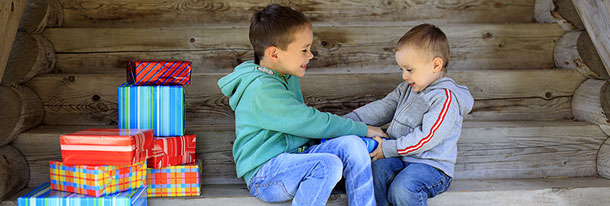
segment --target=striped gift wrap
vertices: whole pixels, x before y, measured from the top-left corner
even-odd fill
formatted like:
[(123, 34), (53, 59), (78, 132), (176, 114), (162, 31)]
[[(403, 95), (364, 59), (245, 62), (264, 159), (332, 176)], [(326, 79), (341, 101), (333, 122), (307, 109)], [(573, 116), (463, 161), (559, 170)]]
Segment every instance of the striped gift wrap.
[(61, 162), (50, 161), (50, 178), (51, 189), (65, 191), (97, 197), (146, 186), (146, 165), (144, 161), (130, 166), (97, 166), (75, 165), (66, 165)]
[(153, 130), (121, 129), (88, 129), (73, 133), (61, 135), (60, 140), (60, 144), (63, 163), (67, 165), (112, 165), (123, 166), (132, 165), (144, 161), (152, 156), (152, 152), (154, 141)]
[(192, 67), (192, 63), (189, 61), (128, 61), (127, 66), (127, 82), (133, 83), (140, 86), (145, 85), (186, 85), (190, 84), (190, 79)]
[(184, 136), (184, 131), (185, 99), (183, 87), (179, 85), (175, 86), (136, 86), (129, 83), (125, 83), (118, 88), (119, 114), (119, 128), (124, 129), (154, 129), (154, 136)]
[(201, 182), (200, 180), (201, 164), (200, 160), (195, 163), (184, 165), (174, 166), (158, 169), (147, 169), (147, 183), (148, 197), (160, 197), (193, 196), (199, 196), (201, 190), (200, 186)]
[(17, 203), (18, 206), (94, 206), (147, 206), (146, 186), (131, 190), (100, 197), (95, 197), (79, 194), (69, 192), (59, 191), (51, 189), (50, 185), (48, 182), (41, 185), (25, 195), (18, 198)]
[(152, 157), (147, 161), (148, 168), (161, 168), (192, 163), (196, 162), (195, 161), (196, 139), (196, 135), (184, 135), (186, 136), (166, 137), (155, 137)]

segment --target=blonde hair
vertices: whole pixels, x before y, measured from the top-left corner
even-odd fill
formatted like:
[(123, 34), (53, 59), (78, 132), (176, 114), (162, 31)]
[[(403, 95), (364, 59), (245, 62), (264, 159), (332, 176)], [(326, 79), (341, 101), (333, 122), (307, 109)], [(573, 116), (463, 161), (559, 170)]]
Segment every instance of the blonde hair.
[(412, 28), (406, 33), (401, 37), (396, 46), (395, 51), (398, 51), (402, 48), (409, 46), (413, 46), (418, 49), (422, 49), (426, 50), (429, 56), (433, 57), (440, 57), (443, 61), (443, 71), (445, 71), (447, 66), (449, 62), (449, 54), (450, 50), (447, 38), (443, 31), (434, 25), (430, 24), (421, 24)]

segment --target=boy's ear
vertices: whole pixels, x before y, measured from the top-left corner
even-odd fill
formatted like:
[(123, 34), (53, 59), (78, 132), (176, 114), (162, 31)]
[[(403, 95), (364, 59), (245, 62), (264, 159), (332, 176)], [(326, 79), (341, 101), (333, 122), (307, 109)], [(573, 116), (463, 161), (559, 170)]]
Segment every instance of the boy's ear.
[(444, 63), (442, 59), (443, 58), (437, 57), (436, 56), (433, 60), (433, 68), (434, 72), (438, 72), (442, 71), (442, 70)]
[(265, 56), (268, 57), (270, 61), (274, 63), (278, 61), (278, 50), (280, 49), (274, 46), (271, 46), (265, 49)]

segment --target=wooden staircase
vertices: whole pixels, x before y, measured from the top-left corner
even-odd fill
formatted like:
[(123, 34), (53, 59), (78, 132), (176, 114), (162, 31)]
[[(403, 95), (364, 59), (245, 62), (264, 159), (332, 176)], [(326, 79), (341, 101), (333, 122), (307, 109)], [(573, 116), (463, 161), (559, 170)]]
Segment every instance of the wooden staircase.
[[(475, 99), (474, 109), (465, 118), (464, 126), (458, 145), (458, 156), (454, 181), (449, 191), (429, 200), (429, 205), (601, 205), (610, 201), (610, 180), (598, 177), (597, 158), (599, 149), (609, 137), (596, 124), (573, 120), (572, 100), (576, 90), (587, 79), (578, 70), (556, 69), (552, 51), (564, 32), (559, 25), (534, 21), (534, 0), (474, 1), (439, 1), (423, 3), (419, 1), (354, 1), (342, 0), (333, 2), (303, 1), (287, 4), (309, 16), (314, 24), (313, 58), (301, 83), (306, 103), (321, 110), (341, 115), (367, 103), (382, 98), (402, 81), (394, 57), (393, 48), (398, 39), (413, 26), (422, 22), (435, 23), (447, 34), (451, 48), (451, 57), (447, 75), (469, 88)], [(76, 0), (61, 0), (64, 19), (62, 27), (46, 29), (42, 35), (51, 42), (56, 52), (56, 64), (52, 73), (39, 75), (25, 84), (40, 96), (44, 109), (42, 125), (21, 134), (11, 145), (23, 153), (30, 167), (29, 189), (49, 180), (48, 160), (60, 160), (59, 135), (89, 128), (116, 128), (118, 120), (117, 87), (125, 81), (125, 61), (133, 59), (189, 60), (193, 62), (192, 84), (186, 87), (186, 132), (197, 135), (197, 152), (203, 159), (204, 184), (201, 197), (177, 198), (149, 198), (149, 205), (268, 205), (250, 196), (242, 180), (237, 179), (231, 150), (234, 139), (234, 114), (216, 84), (217, 80), (232, 71), (233, 67), (253, 57), (248, 38), (248, 20), (252, 10), (268, 5), (254, 0), (232, 1), (152, 1), (145, 3), (136, 0), (83, 2)], [(328, 205), (347, 205), (345, 194), (333, 194)], [(15, 205), (16, 195), (0, 205)]]

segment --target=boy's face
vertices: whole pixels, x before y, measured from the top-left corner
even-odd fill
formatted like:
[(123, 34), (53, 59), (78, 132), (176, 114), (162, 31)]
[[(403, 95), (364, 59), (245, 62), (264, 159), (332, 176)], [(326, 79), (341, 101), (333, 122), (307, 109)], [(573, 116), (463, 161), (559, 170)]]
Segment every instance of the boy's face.
[(423, 90), (434, 81), (442, 77), (442, 59), (437, 57), (433, 58), (429, 56), (427, 52), (413, 46), (407, 46), (402, 48), (395, 53), (395, 57), (397, 62), (401, 68), (402, 72), (402, 78), (412, 87), (414, 91), (419, 92)]
[(286, 51), (278, 48), (277, 53), (277, 61), (276, 65), (273, 69), (282, 74), (288, 74), (293, 75), (298, 77), (302, 77), (305, 75), (307, 67), (308, 61), (314, 57), (310, 50), (313, 40), (313, 36), (312, 29), (308, 26), (304, 26), (301, 28), (295, 30), (294, 34), (294, 40), (287, 46)]

